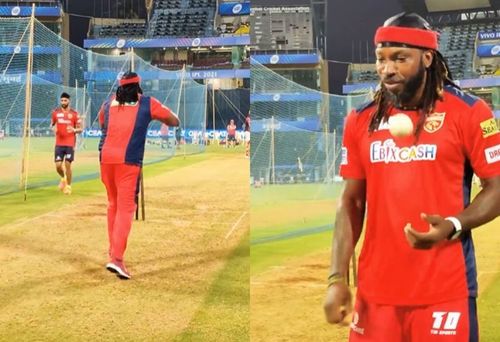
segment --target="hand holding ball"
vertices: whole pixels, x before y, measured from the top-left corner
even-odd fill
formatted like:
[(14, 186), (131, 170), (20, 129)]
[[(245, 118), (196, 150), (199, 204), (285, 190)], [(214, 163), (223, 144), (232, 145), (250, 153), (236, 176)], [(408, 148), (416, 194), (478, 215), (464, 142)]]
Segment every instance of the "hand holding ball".
[(399, 138), (406, 137), (412, 134), (414, 129), (413, 124), (409, 116), (403, 113), (399, 113), (389, 117), (388, 121), (389, 125), (389, 130), (392, 136)]

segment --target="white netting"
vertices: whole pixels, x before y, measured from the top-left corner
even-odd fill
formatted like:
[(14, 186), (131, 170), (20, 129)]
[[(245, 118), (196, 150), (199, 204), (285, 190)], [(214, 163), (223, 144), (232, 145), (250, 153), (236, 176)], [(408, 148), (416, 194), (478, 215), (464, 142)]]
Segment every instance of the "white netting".
[(252, 60), (251, 72), (252, 76), (251, 94), (252, 120), (251, 177), (260, 184), (313, 183), (331, 183), (338, 173), (341, 155), (340, 150), (344, 120), (348, 111), (369, 100), (369, 95), (349, 96), (330, 95), (306, 88), (285, 78)]
[[(146, 147), (145, 164), (167, 159), (176, 153), (195, 153), (204, 151), (204, 145), (201, 138), (205, 132), (206, 98), (206, 87), (189, 78), (184, 71), (167, 71), (156, 68), (133, 53), (113, 56), (97, 54), (80, 48), (64, 40), (41, 23), (34, 20), (31, 119), (31, 139), (29, 155), (28, 176), (29, 188), (57, 182), (53, 164), (54, 137), (49, 127), (51, 111), (58, 106), (60, 93), (66, 92), (71, 95), (71, 104), (83, 117), (86, 130), (78, 139), (74, 168), (75, 181), (96, 176), (98, 172), (98, 132), (97, 114), (102, 103), (115, 92), (119, 75), (130, 70), (137, 72), (142, 78), (141, 86), (146, 94), (157, 98), (179, 115), (181, 122), (181, 144), (176, 147), (174, 129), (169, 129), (168, 139), (162, 139), (161, 124), (156, 122), (151, 124)], [(0, 135), (5, 137), (0, 143), (0, 166), (3, 171), (0, 177), (0, 194), (19, 189), (23, 144), (22, 138), (24, 123), (30, 27), (30, 18), (0, 18), (0, 117)]]

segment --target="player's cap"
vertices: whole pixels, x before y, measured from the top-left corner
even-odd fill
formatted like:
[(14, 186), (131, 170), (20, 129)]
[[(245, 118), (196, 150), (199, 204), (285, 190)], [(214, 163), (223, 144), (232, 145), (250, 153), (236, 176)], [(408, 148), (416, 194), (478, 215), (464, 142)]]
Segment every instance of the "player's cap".
[(417, 14), (413, 13), (407, 13), (403, 12), (392, 17), (386, 20), (383, 26), (378, 28), (375, 35), (374, 40), (375, 45), (379, 47), (388, 46), (395, 46), (412, 47), (436, 50), (438, 49), (438, 32), (433, 31), (429, 23), (423, 18)]

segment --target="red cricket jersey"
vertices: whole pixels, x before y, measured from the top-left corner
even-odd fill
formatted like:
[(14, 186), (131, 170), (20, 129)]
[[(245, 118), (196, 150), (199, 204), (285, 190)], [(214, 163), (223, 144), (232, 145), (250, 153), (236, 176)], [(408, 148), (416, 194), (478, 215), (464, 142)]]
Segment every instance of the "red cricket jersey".
[(236, 125), (228, 125), (227, 127), (227, 131), (228, 135), (233, 136), (236, 134)]
[(139, 101), (134, 104), (128, 104), (120, 105), (114, 98), (102, 105), (99, 114), (99, 122), (102, 128), (102, 135), (99, 150), (101, 151), (100, 158), (101, 163), (106, 164), (112, 164), (121, 163), (137, 165), (142, 165), (143, 158), (148, 125), (153, 120), (158, 120), (166, 123), (170, 117), (175, 115), (170, 109), (164, 106), (156, 98), (145, 96), (140, 96)]
[(66, 111), (59, 107), (52, 112), (51, 125), (57, 125), (56, 140), (56, 146), (67, 146), (74, 147), (76, 140), (76, 134), (73, 132), (68, 132), (68, 127), (76, 128), (81, 122), (79, 118), (78, 113), (74, 110), (70, 108)]
[[(359, 261), (359, 291), (366, 299), (375, 303), (393, 305), (423, 305), (449, 301), (477, 295), (477, 278), (473, 243), (470, 231), (459, 240), (442, 242), (429, 250), (419, 250), (411, 248), (406, 239), (403, 229), (408, 222), (418, 231), (428, 231), (429, 225), (419, 217), (420, 213), (437, 214), (445, 217), (458, 215), (470, 203), (471, 179), (474, 171), (480, 178), (489, 178), (500, 175), (500, 135), (491, 111), (484, 101), (447, 85), (443, 101), (438, 101), (434, 113), (427, 118), (417, 143), (414, 135), (399, 139), (391, 137), (387, 124), (381, 124), (378, 130), (370, 135), (368, 129), (370, 119), (375, 110), (373, 103), (349, 114), (346, 121), (342, 151), (341, 175), (347, 179), (367, 179), (367, 218), (365, 238)], [(395, 109), (390, 114), (406, 113), (417, 127), (418, 112)]]

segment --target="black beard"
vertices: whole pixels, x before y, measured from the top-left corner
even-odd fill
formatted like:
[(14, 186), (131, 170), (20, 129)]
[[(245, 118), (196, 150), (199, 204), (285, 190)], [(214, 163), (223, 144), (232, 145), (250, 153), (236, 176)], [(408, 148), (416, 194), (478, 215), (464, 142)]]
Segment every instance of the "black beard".
[(410, 102), (414, 97), (418, 89), (423, 82), (426, 70), (422, 62), (417, 73), (417, 74), (409, 79), (404, 86), (403, 90), (399, 94), (395, 94), (385, 89), (384, 90), (385, 95), (389, 98), (391, 102), (395, 104), (396, 106), (401, 107)]
[(68, 107), (68, 104), (61, 104), (61, 106), (64, 110), (65, 109)]

